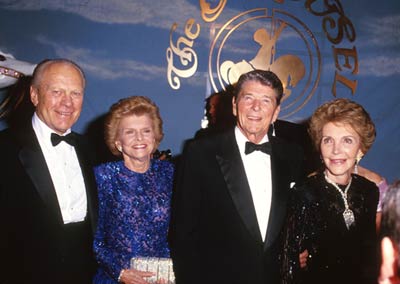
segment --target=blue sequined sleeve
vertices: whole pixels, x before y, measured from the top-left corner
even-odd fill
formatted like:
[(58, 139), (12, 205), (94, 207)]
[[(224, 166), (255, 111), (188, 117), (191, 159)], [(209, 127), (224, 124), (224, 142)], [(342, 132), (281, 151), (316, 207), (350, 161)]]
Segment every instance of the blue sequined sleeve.
[(130, 259), (137, 256), (148, 257), (169, 257), (169, 250), (167, 238), (170, 218), (170, 207), (174, 169), (171, 163), (164, 161), (152, 160), (149, 170), (145, 173), (135, 173), (126, 168), (122, 161), (109, 163), (101, 165), (95, 169), (95, 175), (98, 186), (99, 198), (99, 210), (98, 227), (95, 235), (94, 250), (99, 267), (95, 277), (94, 283), (116, 283), (118, 277), (121, 270), (130, 266)]
[(121, 270), (124, 268), (119, 256), (117, 257), (115, 249), (110, 248), (106, 238), (107, 232), (106, 233), (108, 212), (111, 208), (110, 200), (112, 195), (111, 193), (112, 189), (111, 178), (107, 173), (105, 166), (100, 166), (95, 169), (95, 175), (98, 188), (99, 204), (99, 208), (98, 225), (94, 240), (94, 251), (97, 260), (99, 264), (112, 278), (117, 279)]

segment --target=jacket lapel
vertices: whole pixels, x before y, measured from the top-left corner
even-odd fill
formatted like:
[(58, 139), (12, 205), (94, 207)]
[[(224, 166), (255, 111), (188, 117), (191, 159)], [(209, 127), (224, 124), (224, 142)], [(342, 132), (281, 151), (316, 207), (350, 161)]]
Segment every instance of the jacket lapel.
[(234, 204), (243, 222), (255, 240), (262, 242), (262, 239), (258, 224), (253, 201), (243, 164), (236, 141), (233, 130), (223, 135), (220, 147), (220, 152), (215, 156), (222, 172), (230, 194)]
[(272, 193), (271, 207), (264, 248), (266, 249), (273, 244), (273, 243), (279, 236), (286, 215), (286, 211), (289, 186), (288, 182), (292, 181), (287, 168), (288, 163), (284, 146), (281, 145), (276, 137), (269, 137), (272, 149), (271, 158)]
[(53, 183), (43, 154), (42, 153), (39, 143), (31, 125), (16, 135), (21, 147), (19, 154), (19, 158), (23, 167), (30, 178), (37, 191), (47, 208), (49, 208), (50, 212), (54, 212), (58, 222), (62, 223), (62, 217)]

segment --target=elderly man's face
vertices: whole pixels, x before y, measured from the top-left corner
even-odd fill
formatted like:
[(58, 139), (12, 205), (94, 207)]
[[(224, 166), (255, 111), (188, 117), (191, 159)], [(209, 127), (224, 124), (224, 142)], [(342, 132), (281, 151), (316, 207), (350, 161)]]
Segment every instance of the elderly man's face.
[(280, 106), (277, 105), (277, 94), (275, 90), (256, 81), (247, 81), (242, 86), (242, 90), (239, 92), (237, 100), (233, 99), (233, 112), (237, 119), (237, 125), (241, 131), (247, 138), (250, 141), (254, 143), (259, 143), (264, 136), (268, 133), (269, 126), (277, 119), (280, 110)]
[(31, 100), (36, 108), (36, 112), (38, 116), (46, 125), (59, 134), (65, 133), (77, 120), (81, 112), (84, 92), (84, 80), (81, 74), (76, 68), (71, 65), (63, 63), (55, 63), (51, 65), (43, 72), (39, 88), (31, 87)]

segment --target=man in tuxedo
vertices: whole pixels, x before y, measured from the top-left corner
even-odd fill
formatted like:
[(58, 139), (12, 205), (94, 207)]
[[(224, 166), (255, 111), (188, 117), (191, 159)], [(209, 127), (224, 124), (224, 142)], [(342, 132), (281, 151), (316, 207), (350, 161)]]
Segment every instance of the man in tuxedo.
[(90, 148), (81, 135), (70, 131), (81, 112), (84, 93), (85, 81), (84, 74), (78, 65), (66, 59), (45, 60), (35, 68), (30, 89), (30, 97), (35, 109), (32, 119), (17, 128), (9, 128), (0, 133), (0, 250), (0, 283), (44, 284), (49, 283), (89, 284), (95, 269), (95, 264), (92, 252), (92, 236), (96, 225), (97, 207), (96, 187), (92, 170), (93, 164)]
[(233, 112), (237, 120), (236, 126), (228, 131), (214, 136), (192, 141), (186, 145), (178, 171), (176, 191), (174, 195), (171, 228), (171, 247), (177, 284), (259, 284), (279, 282), (279, 256), (282, 251), (281, 234), (286, 213), (286, 207), (290, 186), (302, 176), (302, 151), (297, 146), (287, 143), (277, 137), (268, 136), (268, 128), (278, 117), (283, 90), (282, 83), (275, 74), (269, 71), (256, 70), (242, 75), (238, 81), (233, 99)]

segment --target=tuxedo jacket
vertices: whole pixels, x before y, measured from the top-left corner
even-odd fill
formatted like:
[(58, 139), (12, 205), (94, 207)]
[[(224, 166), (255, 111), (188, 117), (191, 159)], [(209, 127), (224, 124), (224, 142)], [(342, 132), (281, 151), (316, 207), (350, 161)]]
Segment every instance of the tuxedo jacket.
[(280, 276), (280, 261), (282, 229), (286, 215), (286, 207), (291, 183), (302, 177), (302, 152), (300, 148), (275, 137), (270, 137), (271, 147), (272, 202), (265, 242), (262, 239), (248, 182), (233, 130), (223, 134), (190, 142), (185, 149), (178, 169), (176, 189), (174, 194), (171, 227), (171, 254), (173, 258), (177, 284), (226, 284), (245, 284), (278, 283)]
[(55, 190), (45, 159), (31, 124), (16, 130), (8, 129), (0, 133), (0, 249), (0, 283), (89, 283), (95, 268), (91, 249), (93, 233), (96, 225), (97, 207), (97, 201), (96, 186), (92, 169), (94, 165), (91, 161), (90, 150), (82, 136), (78, 135), (78, 140), (75, 148), (83, 175), (86, 189), (88, 211), (85, 220), (79, 226), (74, 224), (64, 225)]

